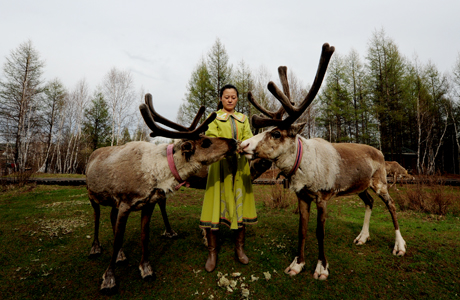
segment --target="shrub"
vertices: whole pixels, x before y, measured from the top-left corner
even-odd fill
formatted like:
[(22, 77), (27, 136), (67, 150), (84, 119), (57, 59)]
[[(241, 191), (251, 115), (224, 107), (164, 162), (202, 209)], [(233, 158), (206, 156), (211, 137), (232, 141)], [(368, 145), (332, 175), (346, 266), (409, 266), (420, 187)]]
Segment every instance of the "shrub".
[(269, 208), (287, 208), (292, 206), (297, 202), (295, 194), (287, 188), (283, 187), (283, 184), (274, 183), (276, 184), (269, 186), (270, 192), (265, 194), (262, 198), (264, 205)]
[(455, 195), (452, 187), (445, 185), (445, 181), (440, 176), (437, 175), (433, 176), (419, 176), (418, 179), (414, 185), (407, 185), (405, 191), (400, 191), (395, 199), (401, 211), (410, 210), (440, 215), (445, 215), (450, 212), (457, 215), (460, 211), (460, 197)]

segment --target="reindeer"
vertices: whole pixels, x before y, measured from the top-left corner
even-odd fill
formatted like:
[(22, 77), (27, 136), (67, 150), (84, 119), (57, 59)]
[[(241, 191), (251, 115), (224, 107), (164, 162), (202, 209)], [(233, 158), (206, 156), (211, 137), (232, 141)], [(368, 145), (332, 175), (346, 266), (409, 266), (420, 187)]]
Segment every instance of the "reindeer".
[[(397, 182), (397, 179), (400, 178), (404, 177), (405, 178), (414, 180), (415, 178), (409, 174), (407, 170), (401, 166), (398, 162), (394, 161), (385, 161), (385, 165), (387, 176), (391, 176), (393, 177), (393, 181), (389, 189), (394, 186)], [(395, 189), (398, 190), (396, 185)]]
[[(364, 202), (366, 208), (363, 226), (361, 232), (353, 242), (358, 245), (364, 244), (369, 238), (369, 222), (374, 201), (368, 191), (370, 187), (384, 202), (392, 217), (396, 236), (393, 254), (401, 257), (406, 253), (405, 242), (401, 235), (397, 219), (395, 206), (388, 192), (383, 154), (378, 150), (367, 145), (343, 143), (330, 143), (320, 138), (306, 139), (299, 135), (305, 124), (293, 124), (309, 106), (315, 97), (322, 83), (330, 59), (335, 49), (327, 43), (322, 46), (322, 53), (314, 82), (306, 98), (295, 108), (291, 102), (286, 67), (279, 67), (279, 75), (283, 88), (282, 92), (272, 81), (268, 85), (268, 90), (281, 102), (282, 106), (277, 112), (269, 111), (260, 106), (249, 92), (248, 97), (250, 102), (267, 117), (254, 115), (251, 122), (255, 128), (274, 126), (266, 131), (242, 142), (239, 147), (239, 151), (245, 154), (248, 159), (263, 158), (272, 160), (289, 181), (290, 187), (297, 195), (300, 210), (298, 255), (285, 271), (289, 275), (294, 276), (302, 270), (305, 264), (305, 255), (304, 251), (311, 204), (315, 201), (318, 213), (316, 233), (319, 251), (317, 264), (313, 277), (320, 280), (325, 280), (329, 275), (329, 267), (324, 248), (325, 225), (327, 210), (327, 203), (333, 196), (337, 196), (357, 193)], [(283, 121), (282, 117), (285, 111), (288, 115)]]
[[(148, 260), (149, 226), (152, 213), (157, 202), (163, 208), (168, 196), (185, 183), (189, 177), (201, 170), (204, 165), (208, 165), (217, 161), (234, 152), (237, 147), (237, 141), (223, 138), (212, 138), (199, 134), (207, 129), (209, 123), (217, 116), (213, 112), (199, 127), (195, 129), (205, 109), (201, 107), (190, 127), (185, 127), (170, 121), (158, 114), (153, 107), (151, 94), (146, 94), (145, 103), (140, 105), (140, 109), (145, 122), (152, 131), (151, 136), (162, 136), (174, 139), (181, 139), (172, 144), (164, 144), (156, 145), (146, 142), (133, 142), (120, 146), (107, 147), (98, 149), (91, 154), (86, 170), (88, 195), (94, 211), (95, 224), (94, 239), (89, 256), (100, 255), (101, 248), (98, 236), (99, 232), (100, 205), (112, 207), (110, 217), (114, 234), (113, 253), (110, 263), (102, 278), (101, 291), (111, 293), (116, 286), (114, 271), (116, 263), (126, 259), (122, 249), (123, 238), (129, 214), (133, 211), (141, 210), (141, 235), (142, 253), (139, 268), (143, 279), (153, 276), (153, 272)], [(157, 125), (158, 122), (178, 131), (172, 131)]]

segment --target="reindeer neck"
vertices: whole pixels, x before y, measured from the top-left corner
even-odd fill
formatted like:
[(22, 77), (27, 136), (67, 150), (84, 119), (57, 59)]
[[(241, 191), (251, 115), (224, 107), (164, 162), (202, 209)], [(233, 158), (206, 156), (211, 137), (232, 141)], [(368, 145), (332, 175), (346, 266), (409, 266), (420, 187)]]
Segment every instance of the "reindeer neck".
[(298, 142), (302, 139), (298, 135), (291, 140), (288, 144), (289, 145), (278, 157), (275, 162), (276, 165), (285, 176), (291, 176), (296, 170), (300, 164), (300, 161), (298, 161), (298, 154), (299, 156), (298, 150), (299, 146)]
[(193, 174), (200, 169), (202, 165), (198, 162), (192, 159), (188, 161), (186, 161), (186, 159), (184, 155), (183, 156), (181, 151), (175, 151), (174, 155), (173, 155), (176, 168), (179, 175), (182, 180), (185, 181)]

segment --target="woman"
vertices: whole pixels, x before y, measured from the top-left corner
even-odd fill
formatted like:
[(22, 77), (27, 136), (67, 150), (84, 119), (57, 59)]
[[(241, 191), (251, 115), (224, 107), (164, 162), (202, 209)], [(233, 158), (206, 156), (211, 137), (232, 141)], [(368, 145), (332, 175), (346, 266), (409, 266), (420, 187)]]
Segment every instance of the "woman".
[[(209, 252), (205, 267), (206, 271), (211, 272), (215, 269), (217, 258), (217, 233), (221, 223), (236, 231), (235, 253), (241, 263), (248, 264), (249, 260), (243, 250), (245, 234), (245, 224), (257, 224), (257, 218), (251, 180), (249, 164), (245, 156), (235, 154), (211, 165), (209, 169), (206, 189), (200, 222), (200, 228), (205, 228)], [(248, 118), (243, 114), (235, 111), (239, 93), (234, 85), (225, 85), (220, 91), (220, 100), (216, 118), (209, 126), (206, 135), (212, 137), (219, 137), (232, 138), (242, 141), (252, 137)]]

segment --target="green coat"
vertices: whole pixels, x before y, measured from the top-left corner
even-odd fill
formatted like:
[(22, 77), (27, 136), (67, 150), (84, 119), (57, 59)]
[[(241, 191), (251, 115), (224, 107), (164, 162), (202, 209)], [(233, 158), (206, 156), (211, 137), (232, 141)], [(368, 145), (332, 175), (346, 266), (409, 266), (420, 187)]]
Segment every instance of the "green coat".
[[(257, 223), (257, 217), (251, 179), (249, 163), (245, 156), (235, 154), (219, 161), (211, 165), (208, 172), (207, 185), (204, 198), (202, 212), (200, 220), (200, 227), (203, 228), (219, 229), (219, 224), (222, 223), (233, 229), (241, 228), (245, 224), (253, 224)], [(243, 141), (253, 136), (250, 127), (248, 118), (243, 114), (235, 112), (231, 115), (222, 110), (218, 110), (216, 119), (209, 126), (206, 135), (212, 137), (219, 137), (232, 138)]]

